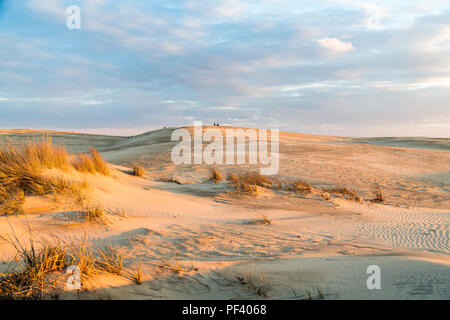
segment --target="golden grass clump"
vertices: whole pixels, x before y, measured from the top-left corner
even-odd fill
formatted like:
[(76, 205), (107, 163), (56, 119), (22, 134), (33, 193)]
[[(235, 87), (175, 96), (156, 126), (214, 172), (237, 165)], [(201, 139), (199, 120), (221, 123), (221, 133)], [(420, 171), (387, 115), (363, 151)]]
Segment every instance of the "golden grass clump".
[(109, 168), (106, 162), (97, 150), (93, 148), (91, 148), (90, 151), (94, 164), (96, 171), (106, 176), (109, 176), (110, 174)]
[(82, 213), (86, 221), (91, 222), (104, 222), (104, 220), (105, 212), (100, 204), (96, 204), (96, 205), (85, 208)]
[(141, 177), (145, 177), (146, 173), (146, 171), (144, 167), (139, 165), (133, 165), (132, 175), (134, 176)]
[(96, 262), (101, 271), (117, 275), (121, 275), (122, 270), (123, 266), (123, 259), (120, 254), (117, 253), (112, 246), (108, 246), (110, 247), (105, 247), (98, 250), (97, 253), (98, 257)]
[(384, 202), (384, 196), (380, 187), (378, 186), (376, 186), (375, 191), (375, 198), (372, 200), (375, 202)]
[(64, 146), (54, 146), (52, 142), (52, 137), (43, 137), (41, 141), (33, 140), (22, 146), (24, 155), (27, 159), (38, 162), (40, 167), (49, 168), (58, 168), (63, 170), (67, 170), (70, 166), (68, 159), (66, 150)]
[(222, 181), (223, 177), (221, 173), (217, 170), (216, 169), (212, 169), (211, 176), (210, 180), (211, 180), (215, 183), (220, 183), (218, 182)]
[(58, 239), (52, 242), (47, 241), (43, 241), (40, 247), (36, 246), (30, 235), (29, 245), (23, 244), (14, 236), (10, 241), (17, 253), (6, 274), (0, 274), (0, 299), (42, 299), (51, 295), (56, 288), (56, 281), (49, 279), (48, 275), (57, 272), (61, 273), (70, 266), (77, 266), (81, 274), (81, 284), (83, 287), (83, 281), (101, 272), (113, 273), (119, 275), (122, 268), (122, 258), (111, 247), (93, 248), (89, 247), (86, 238), (82, 244), (72, 242), (68, 243)]
[(0, 185), (0, 214), (9, 215), (7, 214), (21, 213), (23, 205), (25, 201), (24, 191), (18, 188), (11, 189), (7, 189)]
[(362, 202), (362, 200), (360, 196), (353, 190), (351, 190), (345, 187), (343, 188), (338, 188), (334, 187), (336, 188), (328, 188), (323, 191), (325, 191), (331, 194), (339, 195), (342, 196), (348, 200), (359, 202)]
[(298, 180), (293, 183), (286, 188), (287, 191), (293, 191), (297, 193), (308, 194), (312, 192), (312, 188), (310, 184), (306, 182), (301, 180)]
[(75, 168), (80, 172), (87, 173), (91, 173), (93, 174), (97, 172), (103, 175), (108, 176), (110, 175), (110, 171), (106, 162), (95, 148), (91, 148), (89, 154), (80, 154), (78, 160), (75, 164)]
[(95, 173), (97, 172), (103, 175), (107, 176), (111, 175), (107, 164), (98, 151), (91, 147), (89, 154), (81, 154), (78, 156), (78, 160), (75, 164), (75, 169), (81, 172), (90, 173)]
[(88, 173), (92, 173), (92, 174), (96, 173), (95, 166), (93, 160), (91, 156), (87, 154), (81, 154), (77, 157), (79, 157), (78, 161), (75, 163), (75, 167), (79, 172)]
[(268, 294), (269, 288), (266, 283), (264, 274), (260, 274), (259, 276), (255, 275), (253, 271), (250, 272), (241, 274), (236, 276), (236, 280), (237, 279), (239, 284), (245, 286), (255, 294), (261, 297), (268, 298)]

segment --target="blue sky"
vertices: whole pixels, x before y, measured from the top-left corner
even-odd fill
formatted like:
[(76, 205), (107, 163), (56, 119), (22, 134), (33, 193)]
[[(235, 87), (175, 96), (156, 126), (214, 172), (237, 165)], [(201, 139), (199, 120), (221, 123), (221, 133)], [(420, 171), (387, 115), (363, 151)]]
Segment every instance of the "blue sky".
[[(128, 0), (0, 0), (0, 127), (59, 129), (129, 135), (160, 127), (192, 124), (194, 120), (252, 127), (275, 128), (291, 131), (335, 135), (368, 136), (425, 136), (450, 137), (450, 1), (363, 1), (341, 0), (317, 1), (269, 0), (148, 1)], [(81, 8), (81, 30), (66, 29), (66, 8), (73, 3)]]

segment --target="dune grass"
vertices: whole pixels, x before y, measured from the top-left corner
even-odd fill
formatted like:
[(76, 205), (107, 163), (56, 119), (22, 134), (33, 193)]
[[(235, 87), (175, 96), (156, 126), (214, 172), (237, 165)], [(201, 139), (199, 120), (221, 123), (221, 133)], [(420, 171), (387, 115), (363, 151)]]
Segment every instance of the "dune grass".
[(134, 176), (141, 177), (145, 177), (146, 175), (146, 171), (144, 167), (139, 165), (134, 164), (136, 165), (133, 165), (132, 174)]
[(95, 148), (91, 148), (89, 154), (80, 154), (74, 166), (79, 172), (95, 174), (95, 173), (99, 173), (106, 176), (110, 176), (110, 171), (106, 162)]
[(258, 186), (262, 187), (271, 188), (273, 187), (273, 183), (271, 179), (265, 176), (261, 175), (257, 173), (249, 173), (249, 174), (238, 176), (234, 174), (229, 174), (229, 179), (232, 183), (233, 187), (235, 188), (237, 192), (242, 192), (252, 194), (256, 194)]
[(87, 206), (82, 212), (84, 219), (89, 222), (97, 222), (104, 223), (105, 221), (105, 212), (103, 208), (100, 204), (96, 204), (91, 206)]
[(143, 279), (144, 275), (142, 269), (142, 264), (140, 263), (138, 267), (134, 273), (132, 274), (132, 278), (134, 282), (138, 285), (141, 285), (143, 283)]
[(61, 273), (70, 266), (76, 266), (80, 269), (82, 283), (85, 280), (101, 272), (120, 275), (122, 267), (122, 258), (110, 247), (90, 247), (86, 238), (83, 243), (66, 242), (59, 239), (52, 241), (42, 241), (39, 246), (32, 240), (31, 231), (28, 245), (21, 242), (14, 236), (9, 239), (16, 251), (16, 257), (10, 265), (6, 274), (0, 274), (0, 299), (42, 299), (51, 295), (56, 288), (56, 282), (48, 277), (50, 274)]
[(378, 186), (376, 186), (375, 189), (375, 199), (374, 197), (373, 202), (384, 202), (385, 200), (383, 193), (380, 187)]
[(213, 168), (211, 172), (211, 176), (210, 181), (211, 179), (214, 183), (218, 183), (222, 181), (223, 180), (223, 176), (222, 175), (218, 170), (214, 169)]
[(30, 139), (27, 143), (16, 146), (11, 143), (0, 151), (0, 214), (6, 214), (21, 213), (24, 202), (25, 196), (56, 194), (68, 196), (79, 202), (84, 196), (83, 190), (87, 188), (87, 183), (72, 182), (61, 177), (50, 177), (43, 174), (46, 169), (58, 169), (62, 171), (69, 171), (71, 167), (66, 150), (63, 146), (53, 146), (51, 138), (44, 138), (40, 141)]
[(357, 202), (362, 202), (362, 198), (359, 196), (355, 190), (351, 190), (346, 187), (336, 187), (332, 188), (326, 188), (323, 190), (329, 193), (344, 197), (345, 199)]
[(287, 191), (292, 191), (296, 193), (307, 194), (311, 193), (312, 192), (312, 188), (310, 184), (302, 180), (297, 180), (286, 188)]

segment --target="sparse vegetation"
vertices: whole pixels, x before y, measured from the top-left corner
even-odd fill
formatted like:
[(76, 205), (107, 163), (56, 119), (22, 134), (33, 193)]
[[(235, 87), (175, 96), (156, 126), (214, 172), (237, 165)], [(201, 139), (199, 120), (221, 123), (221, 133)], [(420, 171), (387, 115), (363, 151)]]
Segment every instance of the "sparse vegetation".
[(257, 187), (259, 186), (261, 187), (272, 188), (273, 184), (271, 179), (265, 176), (261, 175), (257, 173), (250, 173), (243, 176), (237, 176), (233, 174), (230, 174), (229, 178), (237, 192), (243, 192), (253, 194), (257, 193)]
[(375, 202), (384, 202), (384, 196), (380, 187), (378, 186), (376, 186), (375, 191), (375, 198), (372, 200)]
[(236, 277), (239, 283), (247, 287), (253, 292), (257, 295), (261, 297), (268, 298), (268, 288), (266, 284), (265, 283), (265, 278), (263, 274), (256, 276), (254, 275), (253, 271), (251, 272), (246, 273), (236, 276)]
[(110, 175), (110, 171), (106, 162), (95, 148), (91, 148), (89, 154), (81, 154), (78, 156), (78, 160), (75, 164), (75, 168), (79, 171), (85, 173), (91, 173), (93, 174), (98, 172), (103, 175), (108, 176)]
[(267, 217), (269, 216), (265, 215), (260, 219), (258, 219), (250, 221), (249, 224), (272, 224), (272, 221)]
[(172, 177), (163, 177), (158, 179), (159, 181), (166, 182), (171, 182), (176, 183), (180, 185), (187, 184), (191, 184), (195, 183), (191, 180), (183, 179), (184, 178), (180, 179), (181, 178), (174, 176), (170, 176)]
[(141, 177), (145, 177), (146, 173), (146, 171), (144, 167), (139, 165), (135, 165), (137, 164), (133, 165), (132, 175), (134, 176)]
[(312, 188), (310, 184), (306, 182), (301, 180), (297, 180), (286, 188), (287, 191), (293, 191), (297, 193), (308, 194), (312, 192)]
[(171, 264), (169, 261), (163, 260), (164, 265), (162, 266), (161, 267), (171, 271), (172, 272), (178, 275), (181, 275), (186, 274), (194, 270), (198, 270), (194, 267), (193, 263), (190, 267), (185, 267), (181, 265), (179, 257), (178, 249), (177, 248), (175, 255), (175, 263)]
[(10, 241), (17, 253), (13, 262), (10, 266), (6, 274), (0, 274), (0, 299), (40, 299), (50, 295), (56, 287), (56, 281), (50, 279), (48, 275), (53, 273), (62, 271), (71, 265), (75, 265), (81, 270), (82, 281), (100, 272), (108, 272), (120, 275), (120, 271), (122, 267), (122, 262), (121, 257), (110, 248), (101, 248), (93, 249), (88, 247), (86, 237), (82, 245), (74, 243), (67, 243), (61, 240), (57, 240), (52, 242), (45, 241), (38, 247), (32, 239), (30, 234), (29, 246), (22, 243), (14, 236)]
[(123, 260), (120, 254), (117, 253), (112, 246), (108, 246), (110, 247), (105, 247), (97, 250), (98, 258), (96, 262), (100, 269), (105, 272), (117, 275), (121, 275), (122, 270), (123, 266)]
[(266, 215), (264, 217), (263, 215), (262, 222), (264, 224), (271, 224), (272, 222)]
[(100, 204), (94, 204), (96, 205), (86, 207), (83, 211), (82, 214), (86, 221), (91, 222), (99, 222), (103, 223), (104, 221), (105, 212)]
[(16, 213), (21, 213), (22, 209), (25, 199), (24, 193), (22, 189), (16, 188), (10, 188), (9, 190), (4, 187), (0, 185), (0, 214), (7, 214), (5, 215)]
[(222, 181), (223, 177), (221, 173), (217, 170), (216, 169), (212, 169), (211, 177), (210, 179), (215, 183), (220, 183), (218, 182)]
[(343, 188), (327, 188), (323, 190), (329, 193), (342, 196), (348, 200), (350, 200), (358, 202), (362, 202), (362, 200), (360, 196), (353, 190), (349, 190), (349, 189), (345, 187)]
[(17, 147), (10, 144), (4, 149), (0, 151), (0, 214), (7, 214), (20, 213), (24, 202), (25, 196), (54, 194), (58, 194), (68, 196), (79, 201), (84, 197), (82, 190), (87, 188), (87, 184), (74, 182), (66, 180), (61, 177), (44, 176), (44, 170), (55, 168), (64, 171), (68, 171), (70, 166), (65, 149), (61, 146), (53, 146), (51, 138), (43, 138), (43, 141), (30, 141)]
[(139, 266), (132, 276), (133, 279), (136, 284), (141, 285), (143, 281), (143, 277), (142, 264), (139, 264)]

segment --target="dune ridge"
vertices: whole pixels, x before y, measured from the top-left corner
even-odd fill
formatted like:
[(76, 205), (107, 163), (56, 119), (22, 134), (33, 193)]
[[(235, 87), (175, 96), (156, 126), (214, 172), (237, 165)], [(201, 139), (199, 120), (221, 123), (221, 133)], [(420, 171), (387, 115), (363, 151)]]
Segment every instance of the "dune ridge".
[[(280, 172), (270, 179), (282, 181), (282, 188), (258, 185), (256, 193), (237, 192), (228, 177), (230, 173), (243, 174), (255, 171), (256, 167), (248, 165), (233, 166), (219, 165), (213, 166), (223, 177), (216, 183), (211, 180), (211, 165), (174, 165), (170, 160), (170, 150), (176, 144), (169, 139), (174, 128), (167, 128), (132, 137), (116, 137), (40, 132), (38, 136), (48, 134), (56, 144), (63, 143), (70, 152), (85, 152), (94, 146), (109, 163), (110, 176), (84, 172), (57, 172), (64, 177), (89, 184), (91, 201), (101, 206), (103, 216), (100, 222), (88, 222), (80, 214), (84, 209), (64, 201), (56, 202), (45, 196), (26, 197), (23, 215), (0, 216), (0, 274), (5, 273), (16, 252), (7, 238), (14, 232), (21, 241), (28, 241), (30, 227), (34, 239), (52, 239), (57, 235), (69, 239), (81, 240), (86, 237), (91, 244), (112, 246), (123, 259), (123, 275), (103, 273), (90, 280), (89, 290), (80, 296), (89, 299), (234, 299), (309, 299), (308, 292), (319, 300), (318, 289), (325, 299), (432, 299), (448, 299), (450, 278), (449, 234), (450, 220), (450, 197), (448, 187), (441, 178), (450, 172), (450, 154), (444, 150), (419, 149), (363, 144), (341, 137), (328, 137), (291, 133), (280, 133)], [(371, 291), (365, 286), (366, 268), (372, 264), (379, 264), (383, 275), (383, 290)], [(363, 202), (352, 201), (339, 194), (322, 195), (321, 191), (334, 187), (347, 187), (357, 192)], [(27, 141), (31, 134), (14, 132), (0, 137), (0, 146)], [(312, 186), (313, 192), (296, 192), (284, 186), (301, 178)], [(64, 288), (63, 281), (53, 292), (61, 299), (79, 299), (80, 295)], [(145, 178), (133, 174), (133, 165), (145, 167)], [(374, 202), (376, 186), (381, 187), (384, 202)], [(142, 279), (141, 286), (131, 277), (140, 267)], [(260, 290), (255, 290), (255, 284), (260, 284)]]

